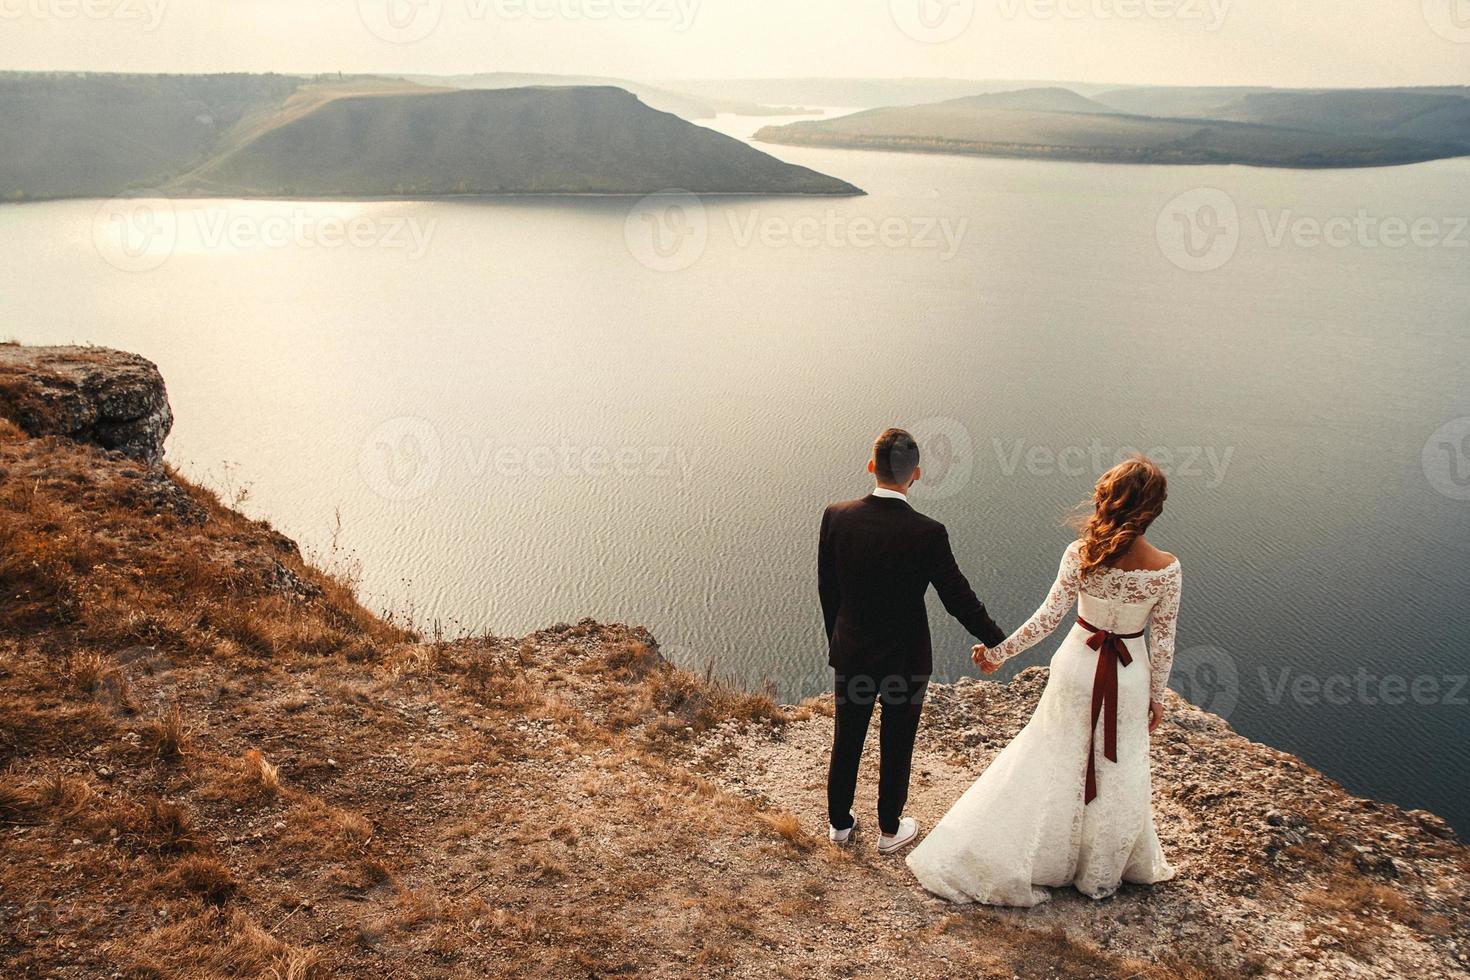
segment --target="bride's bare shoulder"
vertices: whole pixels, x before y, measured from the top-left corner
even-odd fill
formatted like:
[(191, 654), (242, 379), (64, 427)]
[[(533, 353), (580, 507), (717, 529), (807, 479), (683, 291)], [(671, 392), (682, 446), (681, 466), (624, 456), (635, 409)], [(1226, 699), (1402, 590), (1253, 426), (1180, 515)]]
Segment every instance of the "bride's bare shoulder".
[(1129, 549), (1113, 566), (1121, 571), (1146, 572), (1164, 571), (1177, 563), (1177, 558), (1173, 554), (1158, 548), (1145, 539), (1141, 538), (1136, 540)]
[(1142, 550), (1137, 559), (1144, 570), (1153, 571), (1163, 571), (1177, 562), (1177, 557), (1173, 554), (1158, 548), (1144, 539), (1140, 539), (1138, 545), (1142, 546)]

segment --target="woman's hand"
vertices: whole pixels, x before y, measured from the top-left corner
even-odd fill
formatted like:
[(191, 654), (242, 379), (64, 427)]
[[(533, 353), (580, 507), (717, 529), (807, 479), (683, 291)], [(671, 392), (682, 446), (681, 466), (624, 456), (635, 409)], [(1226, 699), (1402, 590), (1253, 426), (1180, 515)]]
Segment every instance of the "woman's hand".
[(999, 669), (1001, 663), (991, 661), (989, 657), (989, 649), (983, 644), (976, 644), (972, 650), (972, 660), (981, 670), (985, 674), (991, 674)]
[(1163, 706), (1160, 702), (1150, 700), (1148, 731), (1151, 735), (1162, 722), (1164, 718), (1164, 710)]

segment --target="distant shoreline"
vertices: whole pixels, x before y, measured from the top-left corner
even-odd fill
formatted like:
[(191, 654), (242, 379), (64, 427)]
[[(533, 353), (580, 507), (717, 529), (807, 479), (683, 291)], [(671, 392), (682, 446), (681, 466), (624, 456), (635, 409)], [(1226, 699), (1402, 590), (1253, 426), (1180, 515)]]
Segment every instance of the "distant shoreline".
[(119, 193), (111, 196), (79, 195), (0, 200), (0, 206), (45, 204), (66, 201), (88, 201), (103, 202), (122, 199), (183, 201), (267, 201), (329, 203), (431, 203), (443, 200), (500, 200), (510, 198), (540, 199), (577, 198), (638, 199), (659, 195), (689, 195), (701, 198), (794, 198), (799, 197), (838, 198), (867, 196), (867, 192), (859, 188), (849, 191), (689, 191), (677, 188), (663, 188), (647, 191), (601, 192), (572, 192), (568, 191), (455, 193), (431, 195), (393, 195), (371, 196), (273, 195), (251, 196), (190, 193), (178, 194)]
[(782, 132), (780, 139), (762, 129), (752, 138), (754, 142), (821, 149), (836, 149), (1079, 163), (1136, 166), (1232, 166), (1299, 171), (1384, 169), (1422, 164), (1443, 160), (1470, 158), (1470, 151), (1400, 160), (1357, 163), (1346, 161), (1266, 163), (1240, 159), (1158, 158), (1147, 150), (1137, 154), (1122, 150), (1114, 154), (1088, 148), (1040, 146), (1024, 144), (984, 143), (903, 137), (828, 135), (795, 135), (793, 131)]

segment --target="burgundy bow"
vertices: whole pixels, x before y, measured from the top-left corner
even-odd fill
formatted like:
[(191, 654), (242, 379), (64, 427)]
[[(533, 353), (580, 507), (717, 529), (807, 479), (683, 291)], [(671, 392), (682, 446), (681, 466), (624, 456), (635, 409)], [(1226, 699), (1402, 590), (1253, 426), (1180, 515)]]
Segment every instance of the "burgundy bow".
[(1095, 675), (1091, 704), (1091, 723), (1085, 787), (1085, 804), (1090, 804), (1097, 795), (1095, 756), (1096, 752), (1095, 735), (1098, 718), (1101, 713), (1104, 719), (1104, 740), (1103, 755), (1110, 761), (1117, 763), (1117, 727), (1119, 690), (1118, 667), (1132, 664), (1132, 657), (1123, 641), (1143, 636), (1144, 632), (1121, 634), (1098, 629), (1079, 616), (1076, 622), (1092, 634), (1086, 641), (1088, 646), (1099, 653)]

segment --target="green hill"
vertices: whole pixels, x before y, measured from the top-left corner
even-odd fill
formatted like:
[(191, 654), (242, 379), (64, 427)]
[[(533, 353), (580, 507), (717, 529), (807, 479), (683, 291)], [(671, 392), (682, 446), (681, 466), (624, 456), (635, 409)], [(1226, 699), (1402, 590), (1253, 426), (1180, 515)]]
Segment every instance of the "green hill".
[(1470, 146), (1470, 99), (1463, 95), (1393, 90), (1354, 90), (1310, 92), (1276, 91), (1248, 94), (1220, 108), (1214, 115), (1219, 118), (1343, 134), (1356, 134), (1433, 141), (1456, 141)]
[(111, 195), (130, 189), (156, 187), (187, 167), (206, 158), (234, 126), (253, 113), (278, 109), (304, 80), (277, 75), (90, 75), (58, 74), (0, 74), (0, 200)]
[(647, 193), (674, 187), (697, 192), (851, 194), (858, 190), (842, 181), (780, 161), (740, 141), (648, 107), (630, 94), (614, 87), (494, 89), (341, 97), (263, 132), (244, 145), (213, 160), (181, 179), (175, 189), (186, 193), (264, 196), (428, 196), (450, 194), (550, 193)]
[[(1164, 118), (1110, 111), (1102, 96), (1092, 100), (1065, 89), (1047, 88), (978, 96), (916, 106), (880, 108), (832, 119), (806, 121), (760, 130), (756, 139), (785, 144), (1143, 164), (1242, 164), (1272, 167), (1313, 168), (1397, 165), (1470, 153), (1470, 145), (1454, 138), (1458, 131), (1427, 138), (1408, 112), (1385, 132), (1346, 132), (1219, 118)], [(1283, 106), (1276, 118), (1293, 123), (1297, 118)], [(1453, 119), (1453, 98), (1448, 98), (1446, 117)], [(1235, 103), (1255, 96), (1235, 96)]]
[(647, 193), (674, 187), (693, 192), (851, 194), (860, 191), (845, 182), (773, 158), (747, 144), (649, 107), (624, 90), (608, 87), (547, 87), (486, 90), (434, 89), (397, 79), (375, 77), (311, 79), (276, 76), (0, 75), (0, 200), (108, 196), (142, 189), (183, 196), (379, 197), (517, 193)]

